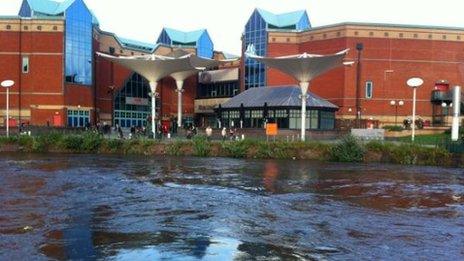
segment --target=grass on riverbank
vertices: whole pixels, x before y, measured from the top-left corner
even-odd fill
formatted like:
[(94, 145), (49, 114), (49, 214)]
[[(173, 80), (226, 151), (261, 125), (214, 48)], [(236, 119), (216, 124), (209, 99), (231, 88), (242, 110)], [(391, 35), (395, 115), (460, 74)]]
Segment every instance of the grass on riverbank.
[[(449, 140), (451, 139), (451, 135), (447, 133), (441, 133), (441, 134), (421, 135), (419, 135), (415, 136), (415, 143), (426, 145), (437, 145), (442, 144), (445, 140)], [(409, 143), (413, 142), (411, 140), (411, 136), (405, 136), (407, 137), (402, 137), (396, 139), (400, 142)]]
[(78, 135), (65, 135), (58, 133), (50, 133), (45, 135), (33, 136), (13, 136), (9, 138), (1, 137), (0, 144), (2, 151), (9, 146), (10, 150), (28, 152), (90, 153), (136, 155), (160, 155), (183, 156), (216, 157), (250, 158), (265, 159), (299, 159), (344, 162), (376, 162), (400, 164), (447, 166), (451, 164), (451, 154), (444, 149), (437, 147), (427, 147), (408, 143), (397, 145), (387, 142), (375, 142), (363, 143), (351, 136), (347, 136), (337, 143), (333, 144), (318, 142), (289, 142), (281, 141), (271, 142), (249, 139), (241, 141), (209, 141), (204, 137), (199, 136), (191, 140), (173, 140), (169, 142), (162, 142), (144, 139), (124, 140), (106, 139), (97, 134), (89, 133)]

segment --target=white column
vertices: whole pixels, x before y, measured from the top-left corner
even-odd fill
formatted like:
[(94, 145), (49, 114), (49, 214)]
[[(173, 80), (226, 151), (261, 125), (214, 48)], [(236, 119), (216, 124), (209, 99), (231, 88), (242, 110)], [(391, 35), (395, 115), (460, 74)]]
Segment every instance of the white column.
[(413, 88), (413, 104), (412, 121), (412, 142), (414, 142), (415, 138), (415, 130), (416, 112), (416, 95), (417, 87), (415, 88)]
[(151, 97), (152, 103), (152, 110), (151, 115), (152, 113), (152, 119), (151, 123), (152, 129), (153, 137), (156, 138), (156, 129), (157, 131), (156, 124), (156, 98), (157, 82), (155, 81), (151, 81), (149, 82), (151, 93), (152, 93)]
[(305, 141), (306, 128), (306, 108), (307, 94), (309, 86), (309, 82), (300, 82), (301, 93), (301, 101), (302, 105), (301, 110), (301, 140), (304, 141)]
[(184, 81), (183, 80), (179, 80), (177, 81), (176, 82), (177, 86), (178, 98), (178, 109), (177, 124), (180, 129), (182, 126), (182, 97), (183, 87)]
[(9, 136), (9, 88), (6, 88), (6, 134), (8, 138)]
[(461, 87), (459, 86), (455, 86), (452, 91), (453, 91), (453, 110), (452, 131), (452, 141), (458, 141), (459, 137), (459, 119), (461, 107)]

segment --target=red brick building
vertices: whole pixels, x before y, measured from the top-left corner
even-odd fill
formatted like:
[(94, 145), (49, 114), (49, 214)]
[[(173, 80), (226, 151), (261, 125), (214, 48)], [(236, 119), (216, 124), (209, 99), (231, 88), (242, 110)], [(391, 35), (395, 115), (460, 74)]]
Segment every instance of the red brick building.
[[(23, 0), (18, 16), (0, 16), (0, 80), (9, 79), (16, 82), (10, 91), (10, 122), (14, 125), (21, 123), (40, 126), (73, 127), (81, 127), (99, 122), (111, 124), (118, 124), (126, 127), (145, 124), (149, 116), (148, 82), (140, 76), (116, 64), (97, 56), (96, 52), (127, 56), (156, 54), (165, 55), (179, 48), (198, 54), (202, 52), (217, 60), (227, 58), (223, 53), (214, 51), (214, 46), (206, 30), (183, 32), (166, 28), (162, 30), (157, 44), (144, 43), (119, 37), (111, 33), (100, 30), (98, 21), (82, 0), (59, 2), (48, 0), (37, 1)], [(175, 81), (170, 78), (160, 80), (158, 97), (161, 102), (157, 112), (159, 119), (166, 122), (174, 121), (177, 114), (177, 97)], [(197, 75), (185, 80), (183, 96), (183, 112), (186, 122), (194, 122), (194, 105), (198, 80)], [(0, 125), (5, 123), (5, 99), (0, 99)], [(228, 64), (227, 67), (237, 68), (239, 64)], [(6, 92), (2, 87), (0, 96), (5, 96)]]
[[(336, 118), (352, 119), (356, 117), (356, 100), (359, 99), (362, 118), (378, 120), (385, 124), (391, 124), (395, 122), (396, 106), (391, 106), (391, 101), (403, 101), (404, 105), (398, 107), (398, 118), (400, 122), (412, 114), (412, 90), (407, 86), (406, 81), (413, 76), (421, 77), (424, 81), (424, 85), (417, 90), (417, 112), (423, 119), (439, 125), (443, 123), (442, 115), (446, 114), (441, 103), (448, 100), (437, 97), (432, 97), (432, 92), (441, 86), (446, 82), (445, 87), (464, 84), (464, 28), (426, 27), (401, 25), (352, 23), (344, 23), (295, 32), (284, 30), (268, 30), (267, 56), (279, 56), (300, 53), (330, 54), (345, 49), (351, 49), (347, 59), (358, 62), (358, 53), (356, 45), (361, 42), (363, 46), (360, 63), (360, 87), (359, 94), (356, 93), (358, 63), (351, 67), (338, 68), (316, 79), (311, 83), (310, 91), (332, 102), (340, 107)], [(276, 70), (267, 68), (267, 86), (296, 84), (295, 80)]]
[[(11, 121), (40, 125), (82, 127), (88, 123), (105, 122), (126, 127), (145, 124), (149, 113), (148, 84), (145, 79), (118, 65), (96, 56), (96, 51), (116, 55), (133, 55), (166, 54), (178, 48), (219, 59), (232, 58), (225, 53), (214, 51), (214, 45), (206, 30), (183, 32), (167, 28), (162, 29), (157, 44), (144, 43), (122, 38), (100, 29), (98, 21), (82, 0), (67, 1), (60, 3), (49, 0), (37, 1), (24, 0), (18, 16), (0, 16), (0, 80), (11, 79), (16, 83), (10, 90), (10, 111)], [(243, 49), (251, 42), (257, 47), (258, 55), (277, 56), (307, 52), (312, 53), (327, 54), (350, 48), (348, 59), (357, 62), (356, 44), (363, 43), (360, 63), (334, 70), (314, 80), (309, 90), (339, 106), (336, 117), (340, 119), (354, 119), (356, 115), (356, 100), (360, 105), (362, 118), (378, 120), (387, 124), (394, 123), (397, 108), (400, 121), (411, 114), (412, 90), (406, 86), (407, 79), (414, 76), (422, 77), (426, 81), (418, 91), (418, 113), (423, 119), (443, 123), (443, 102), (449, 102), (439, 91), (432, 97), (435, 87), (445, 92), (448, 85), (464, 85), (464, 29), (443, 27), (348, 23), (312, 28), (305, 11), (276, 15), (261, 9), (256, 9), (245, 26), (243, 37)], [(226, 65), (213, 75), (214, 82), (205, 81), (194, 75), (185, 82), (183, 97), (183, 113), (185, 123), (215, 124), (214, 107), (247, 88), (296, 84), (295, 80), (278, 71), (264, 67), (247, 59)], [(174, 79), (164, 78), (159, 83), (159, 119), (167, 123), (174, 122), (177, 114), (177, 96)], [(0, 124), (5, 123), (5, 90), (0, 88)], [(390, 105), (390, 101), (403, 101), (405, 105), (397, 107)], [(357, 73), (358, 67), (360, 71), (359, 92), (357, 93)]]

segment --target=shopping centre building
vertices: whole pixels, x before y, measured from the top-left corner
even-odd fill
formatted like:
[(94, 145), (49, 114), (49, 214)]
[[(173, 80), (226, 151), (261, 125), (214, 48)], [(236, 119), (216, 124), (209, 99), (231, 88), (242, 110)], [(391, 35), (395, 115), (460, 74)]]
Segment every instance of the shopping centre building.
[[(191, 77), (185, 82), (182, 107), (184, 124), (194, 123), (198, 126), (218, 126), (218, 119), (241, 117), (246, 127), (262, 127), (262, 121), (255, 120), (265, 116), (287, 128), (298, 128), (298, 105), (291, 102), (288, 107), (277, 105), (270, 114), (264, 104), (270, 105), (272, 101), (246, 106), (249, 95), (286, 95), (293, 100), (296, 93), (283, 91), (247, 91), (254, 88), (271, 88), (275, 86), (294, 88), (298, 83), (289, 76), (244, 57), (246, 46), (253, 44), (260, 56), (280, 56), (301, 53), (331, 54), (349, 48), (348, 60), (356, 61), (352, 67), (340, 67), (312, 81), (310, 89), (312, 96), (322, 106), (308, 105), (308, 121), (313, 129), (329, 129), (334, 127), (334, 119), (354, 119), (358, 113), (364, 119), (378, 120), (385, 124), (393, 124), (396, 118), (402, 120), (410, 115), (412, 110), (412, 90), (406, 86), (407, 79), (414, 76), (424, 78), (424, 84), (418, 91), (418, 113), (422, 118), (438, 125), (442, 124), (450, 101), (445, 94), (450, 86), (464, 84), (464, 28), (354, 23), (344, 23), (312, 28), (307, 11), (276, 14), (256, 8), (245, 25), (242, 39), (242, 58)], [(148, 81), (141, 76), (95, 54), (100, 52), (117, 56), (150, 55), (166, 55), (179, 48), (206, 58), (224, 60), (236, 57), (214, 49), (214, 42), (206, 29), (186, 32), (160, 26), (160, 33), (153, 43), (145, 43), (123, 38), (100, 29), (98, 19), (87, 7), (83, 0), (68, 0), (61, 2), (49, 0), (24, 0), (17, 16), (0, 16), (0, 79), (10, 79), (16, 82), (10, 91), (10, 122), (44, 126), (79, 127), (100, 122), (126, 127), (145, 125), (151, 113)], [(172, 126), (177, 116), (177, 97), (175, 81), (168, 77), (159, 81), (157, 116), (163, 124)], [(4, 115), (5, 103), (3, 97), (6, 90), (0, 90), (0, 118)]]

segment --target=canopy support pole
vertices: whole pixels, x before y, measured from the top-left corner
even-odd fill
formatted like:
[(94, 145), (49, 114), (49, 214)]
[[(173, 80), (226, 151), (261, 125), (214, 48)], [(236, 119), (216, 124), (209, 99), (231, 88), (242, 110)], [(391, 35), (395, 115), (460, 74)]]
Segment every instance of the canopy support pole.
[(307, 94), (309, 86), (309, 82), (300, 82), (301, 94), (301, 105), (302, 103), (301, 112), (301, 140), (304, 142), (306, 139), (306, 112)]
[(177, 111), (178, 109), (177, 124), (177, 125), (180, 129), (182, 126), (182, 97), (184, 81), (183, 80), (180, 80), (176, 81), (177, 86), (178, 98), (178, 106)]
[(152, 104), (151, 113), (152, 115), (151, 120), (151, 124), (152, 128), (153, 138), (156, 138), (156, 129), (157, 131), (156, 124), (156, 98), (157, 84), (159, 84), (155, 81), (150, 81), (149, 83), (152, 96), (151, 94), (151, 98)]

